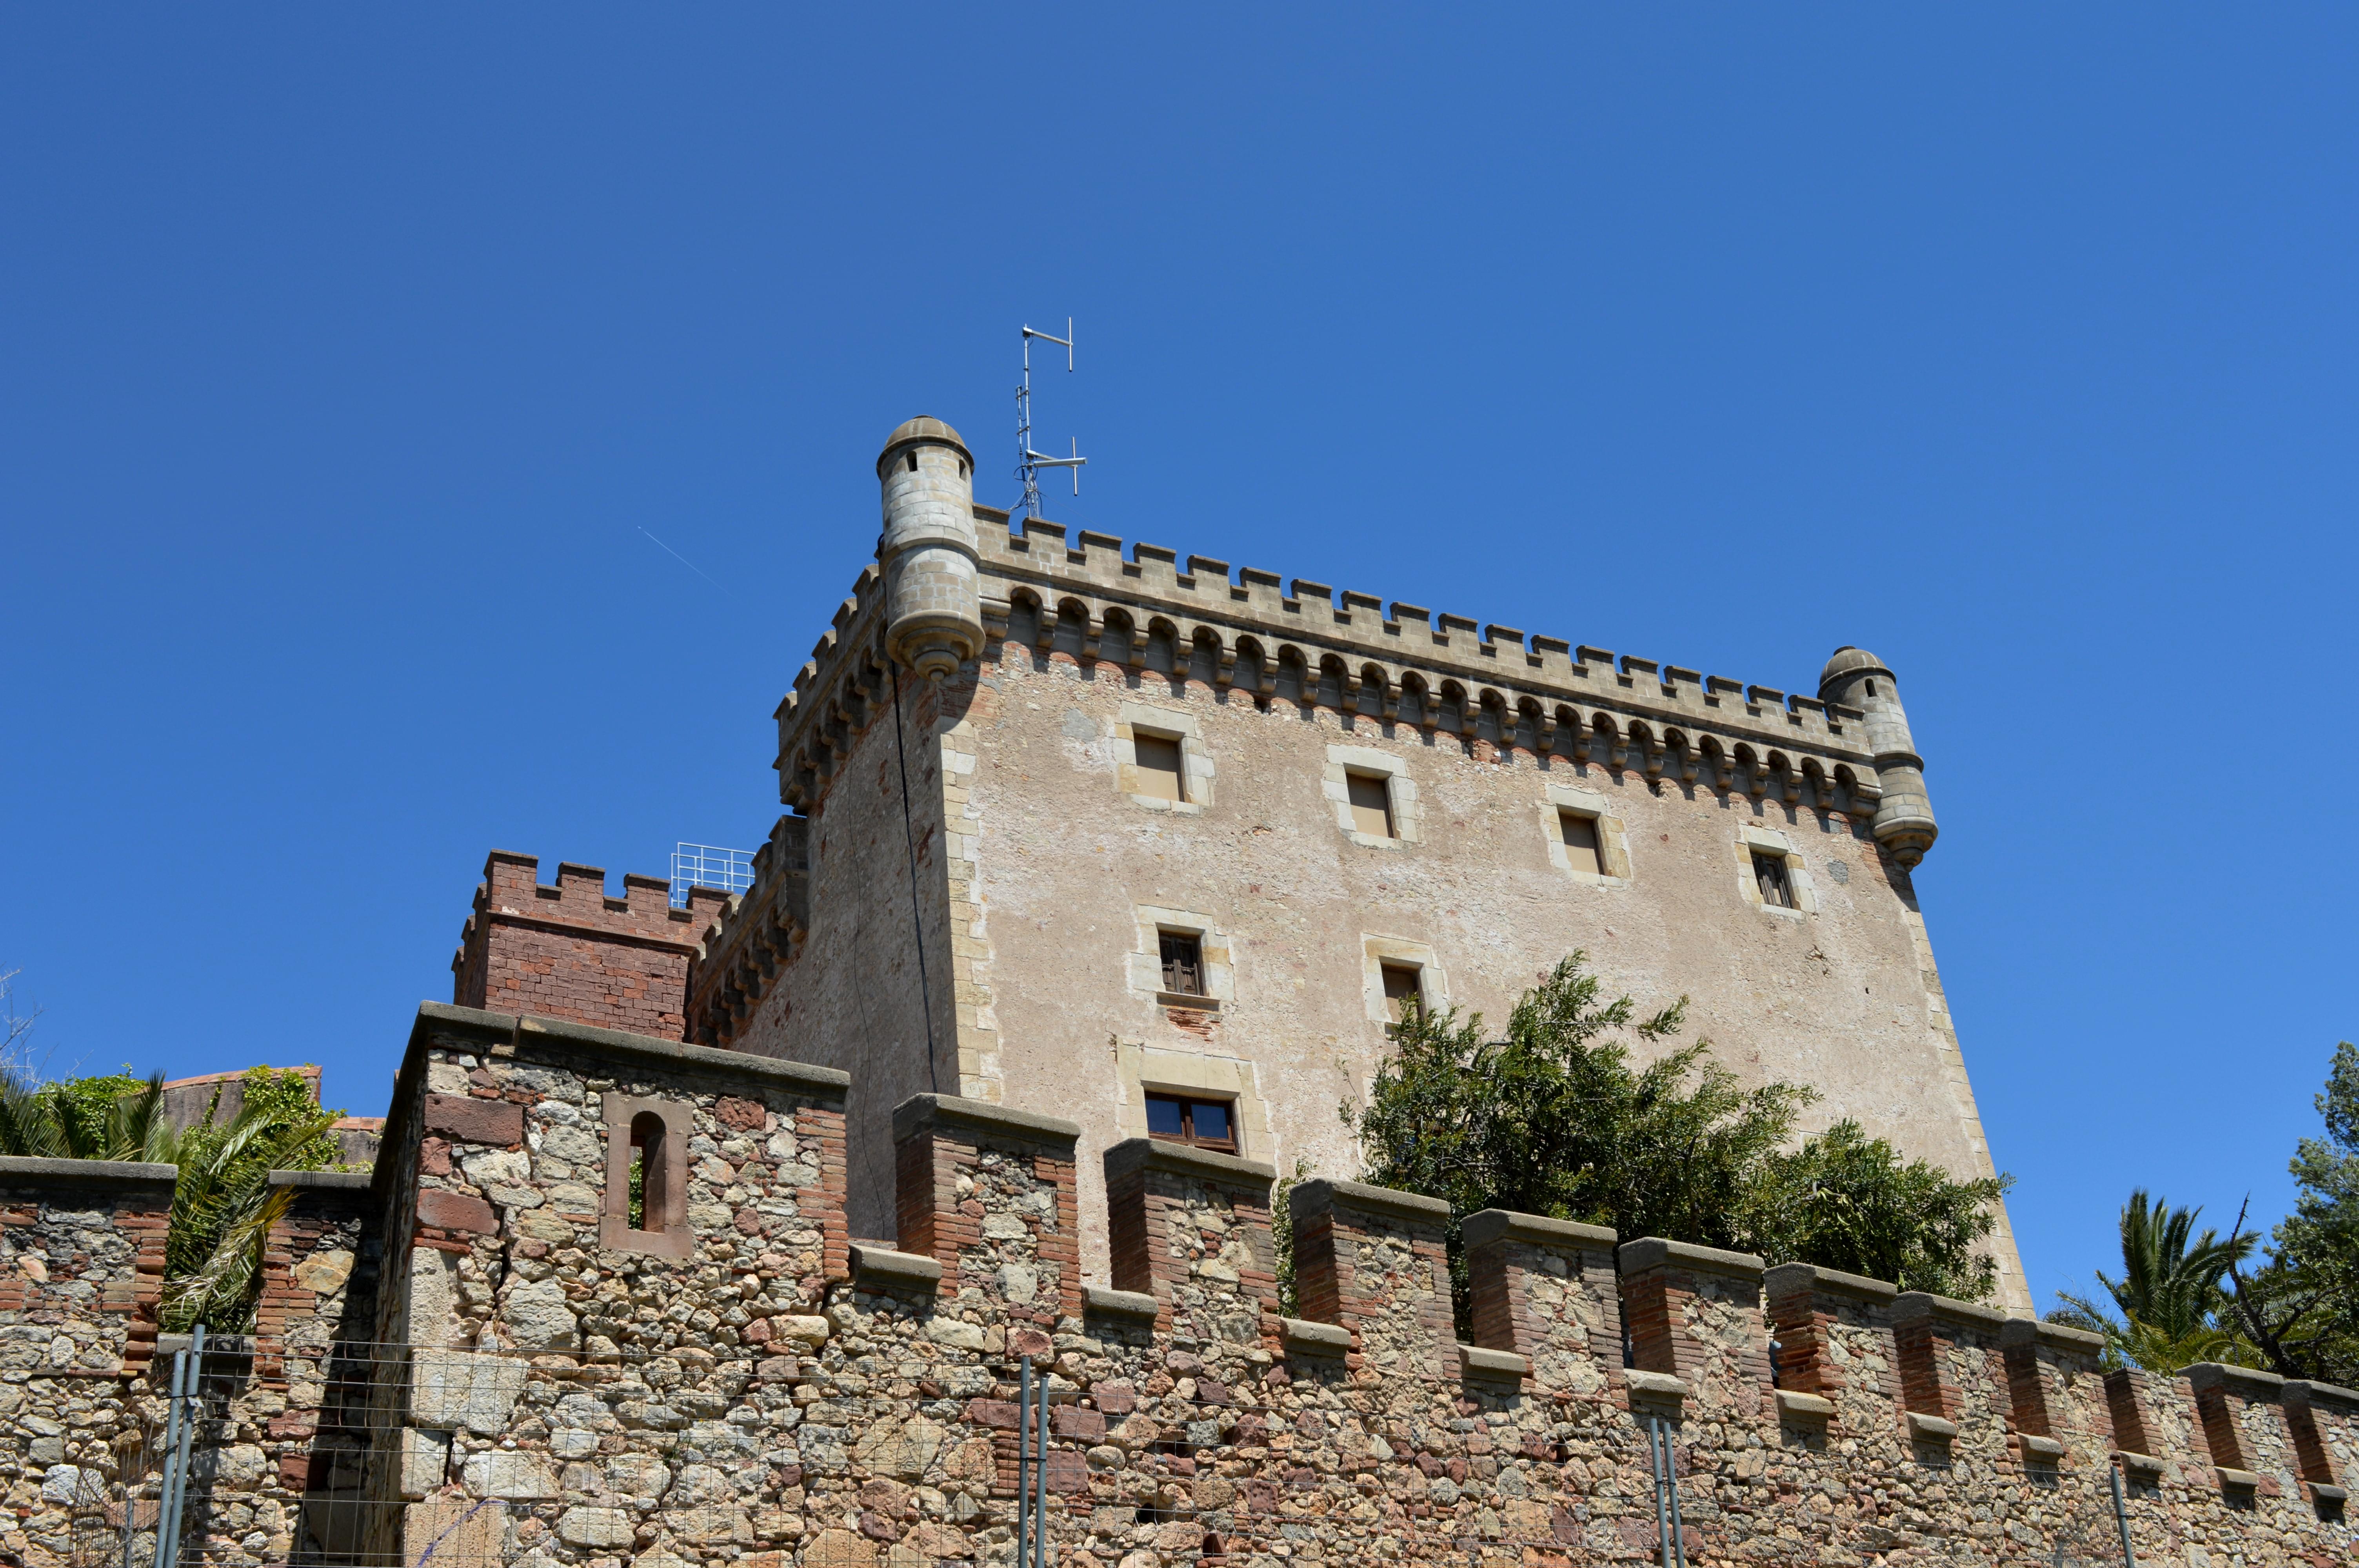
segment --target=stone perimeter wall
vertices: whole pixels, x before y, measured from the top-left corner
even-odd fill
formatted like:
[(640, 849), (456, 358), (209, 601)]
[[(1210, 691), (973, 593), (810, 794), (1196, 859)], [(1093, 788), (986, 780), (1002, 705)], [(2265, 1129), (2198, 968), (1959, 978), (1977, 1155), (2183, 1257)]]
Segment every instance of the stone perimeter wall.
[(64, 1560), (75, 1505), (104, 1484), (116, 1442), (136, 1428), (143, 1411), (139, 1393), (155, 1348), (168, 1218), (176, 1172), (168, 1165), (0, 1158), (0, 1479), (8, 1517), (0, 1520), (0, 1552), (26, 1564)]
[[(549, 1568), (1006, 1564), (1013, 1551), (1017, 1357), (1029, 1354), (1052, 1377), (1049, 1555), (1064, 1568), (1453, 1561), (1527, 1566), (1657, 1559), (1648, 1426), (1669, 1423), (1690, 1562), (2031, 1563), (2120, 1561), (2109, 1474), (2120, 1464), (2140, 1563), (2348, 1563), (2359, 1542), (2333, 1513), (2359, 1454), (2359, 1396), (2235, 1368), (2099, 1375), (2091, 1336), (1831, 1272), (1496, 1211), (1466, 1219), (1479, 1346), (1451, 1333), (1440, 1205), (1416, 1195), (1318, 1179), (1292, 1191), (1303, 1321), (1278, 1314), (1267, 1166), (1133, 1139), (1104, 1156), (1117, 1290), (1082, 1282), (1075, 1125), (955, 1097), (915, 1096), (893, 1118), (901, 1252), (846, 1241), (842, 1075), (540, 1020), (427, 1007), (397, 1087), (385, 1162), (373, 1187), (305, 1186), (273, 1240), (266, 1295), (276, 1332), (233, 1397), (204, 1482), (202, 1559), (221, 1563), (475, 1561)], [(8, 1421), (13, 1551), (32, 1568), (61, 1560), (63, 1516), (34, 1443), (63, 1437), (65, 1463), (107, 1473), (109, 1431), (154, 1403), (146, 1376), (131, 1322), (92, 1304), (137, 1269), (136, 1249), (93, 1242), (90, 1207), (8, 1207), (9, 1277), (97, 1271), (88, 1290), (0, 1314), (0, 1346), (55, 1328), (37, 1357), (9, 1349), (0, 1388), (33, 1391), (61, 1365), (91, 1370), (62, 1434)], [(651, 1233), (612, 1225), (615, 1134), (631, 1114), (665, 1118), (670, 1203), (649, 1199)]]

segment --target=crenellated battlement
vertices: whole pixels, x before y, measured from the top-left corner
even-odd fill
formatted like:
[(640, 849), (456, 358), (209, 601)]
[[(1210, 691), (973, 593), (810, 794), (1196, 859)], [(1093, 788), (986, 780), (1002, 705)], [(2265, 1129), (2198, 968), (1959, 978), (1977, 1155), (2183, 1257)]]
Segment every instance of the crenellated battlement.
[[(1277, 699), (1504, 752), (1557, 755), (1643, 772), (1646, 778), (1870, 815), (1882, 793), (1861, 709), (1634, 655), (1627, 655), (1318, 583), (1215, 560), (1137, 543), (1125, 559), (1119, 538), (1035, 520), (1010, 533), (1006, 514), (977, 506), (986, 662), (1012, 643), (1248, 697), (1260, 707)], [(781, 800), (808, 811), (817, 807), (852, 742), (892, 698), (893, 669), (883, 647), (883, 578), (866, 567), (777, 709)]]
[[(1410, 1193), (1315, 1178), (1289, 1194), (1300, 1319), (1279, 1314), (1270, 1166), (1139, 1138), (1104, 1152), (1106, 1219), (1120, 1240), (1113, 1289), (1080, 1277), (1075, 1123), (950, 1096), (916, 1096), (893, 1117), (898, 1241), (853, 1244), (844, 1233), (846, 1075), (560, 1022), (429, 1005), (419, 1011), (375, 1182), (315, 1177), (272, 1233), (264, 1288), (270, 1326), (223, 1414), (256, 1446), (190, 1504), (207, 1560), (241, 1564), (241, 1519), (332, 1516), (375, 1558), (590, 1568), (620, 1542), (659, 1563), (874, 1568), (929, 1561), (1013, 1568), (1020, 1481), (1042, 1488), (1043, 1556), (1060, 1565), (1463, 1560), (1489, 1568), (1661, 1561), (1674, 1492), (1687, 1561), (2114, 1562), (2125, 1530), (2140, 1561), (2345, 1562), (2359, 1542), (2339, 1517), (2359, 1434), (2359, 1395), (2232, 1368), (2101, 1376), (2092, 1336), (1837, 1272), (1497, 1210), (1464, 1219), (1475, 1337), (1452, 1331), (1443, 1204)], [(26, 1529), (61, 1540), (71, 1492), (45, 1487)], [(107, 1364), (102, 1400), (144, 1399), (142, 1370)], [(1045, 1433), (1017, 1405), (1029, 1379), (1046, 1382)], [(91, 1469), (91, 1509), (109, 1504), (112, 1472)]]
[(495, 850), (490, 854), (452, 962), (454, 1001), (469, 1007), (502, 1006), (594, 1024), (678, 1036), (685, 1025), (687, 968), (701, 935), (720, 916), (726, 895), (709, 888), (691, 888), (687, 908), (671, 907), (668, 879), (626, 873), (622, 898), (608, 896), (603, 869), (563, 862), (554, 887), (538, 882), (537, 857)]
[[(1148, 625), (1130, 613), (1119, 618), (1144, 643), (1157, 611), (1268, 634), (1316, 669), (1330, 656), (1375, 660), (1387, 688), (1416, 674), (1431, 691), (1451, 679), (1475, 692), (1488, 687), (1601, 704), (1613, 712), (1727, 730), (1737, 737), (1773, 745), (1805, 744), (1857, 763), (1870, 759), (1864, 739), (1844, 728), (1864, 717), (1859, 710), (1634, 655), (1620, 658), (1607, 651), (1409, 604), (1245, 567), (1233, 575), (1228, 562), (1174, 551), (1140, 542), (1125, 559), (1119, 538), (1082, 529), (1069, 545), (1066, 527), (1027, 519), (1020, 531), (1006, 531), (1006, 515), (978, 506), (982, 540), (986, 615), (1003, 625), (1024, 605), (1060, 612), (1068, 597), (1100, 628), (1114, 608), (1145, 612)], [(1185, 646), (1197, 639), (1175, 620), (1169, 628)]]
[(743, 893), (728, 896), (696, 951), (689, 976), (687, 1038), (701, 1044), (729, 1046), (781, 972), (794, 960), (810, 926), (809, 820), (800, 816), (779, 816), (764, 846), (753, 857), (753, 884)]
[(821, 636), (774, 713), (779, 738), (776, 767), (780, 773), (780, 799), (786, 804), (804, 808), (815, 804), (853, 741), (873, 721), (881, 702), (890, 702), (893, 672), (884, 647), (886, 598), (883, 570), (874, 562), (863, 567), (851, 595), (840, 602), (827, 632)]

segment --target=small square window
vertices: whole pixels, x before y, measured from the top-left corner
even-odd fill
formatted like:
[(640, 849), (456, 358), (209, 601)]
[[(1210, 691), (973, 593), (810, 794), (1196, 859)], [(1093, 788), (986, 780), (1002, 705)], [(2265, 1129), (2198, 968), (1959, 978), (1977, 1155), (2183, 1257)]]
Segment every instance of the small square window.
[(1232, 1101), (1149, 1092), (1146, 1097), (1148, 1130), (1151, 1138), (1234, 1153), (1238, 1150)]
[(1159, 940), (1163, 990), (1168, 993), (1194, 996), (1205, 995), (1201, 936), (1194, 933), (1165, 931), (1160, 933)]
[(1175, 737), (1135, 731), (1133, 744), (1138, 795), (1180, 803), (1187, 799), (1181, 742)]
[(1388, 779), (1379, 774), (1350, 773), (1345, 776), (1353, 830), (1372, 837), (1392, 839), (1396, 835)]
[(1386, 963), (1379, 965), (1387, 1017), (1396, 1025), (1401, 1022), (1407, 1002), (1416, 1001), (1422, 1005), (1423, 998), (1420, 968), (1415, 966)]
[(1752, 856), (1753, 868), (1761, 901), (1766, 906), (1788, 909), (1796, 908), (1796, 904), (1785, 856), (1772, 852), (1755, 851)]
[(1572, 871), (1602, 875), (1603, 868), (1596, 816), (1570, 809), (1559, 812), (1560, 827), (1568, 862)]

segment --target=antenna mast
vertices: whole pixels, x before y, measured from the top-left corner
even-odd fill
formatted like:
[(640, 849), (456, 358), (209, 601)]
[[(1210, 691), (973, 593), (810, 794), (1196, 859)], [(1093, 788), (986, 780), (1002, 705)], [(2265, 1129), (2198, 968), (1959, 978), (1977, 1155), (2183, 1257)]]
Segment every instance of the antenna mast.
[(1023, 326), (1023, 374), (1016, 395), (1019, 461), (1016, 472), (1023, 485), (1021, 515), (1036, 520), (1042, 517), (1037, 471), (1042, 468), (1066, 468), (1072, 471), (1073, 493), (1078, 496), (1078, 470), (1089, 460), (1078, 455), (1077, 439), (1071, 444), (1071, 457), (1057, 459), (1032, 449), (1030, 342), (1035, 337), (1068, 349), (1068, 373), (1073, 370), (1072, 319), (1069, 318), (1067, 334), (1064, 338)]

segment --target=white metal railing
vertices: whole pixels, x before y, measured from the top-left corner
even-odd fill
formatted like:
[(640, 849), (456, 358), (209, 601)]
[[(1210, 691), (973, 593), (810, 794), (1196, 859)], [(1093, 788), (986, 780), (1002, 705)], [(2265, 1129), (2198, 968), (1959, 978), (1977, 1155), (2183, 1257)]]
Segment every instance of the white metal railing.
[(747, 891), (754, 881), (753, 851), (684, 842), (677, 843), (671, 858), (669, 901), (673, 907), (687, 907), (691, 887), (703, 887), (733, 893)]

